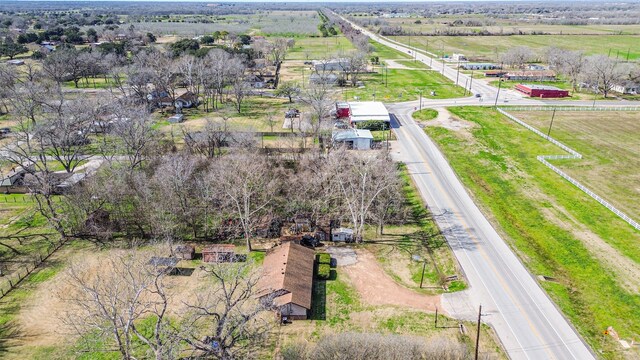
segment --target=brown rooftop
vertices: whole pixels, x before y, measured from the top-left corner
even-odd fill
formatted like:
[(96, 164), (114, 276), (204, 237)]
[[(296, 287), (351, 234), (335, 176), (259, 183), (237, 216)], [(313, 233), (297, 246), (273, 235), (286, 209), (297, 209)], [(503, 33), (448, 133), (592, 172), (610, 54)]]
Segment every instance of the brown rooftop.
[(291, 242), (287, 242), (279, 246), (268, 251), (263, 264), (263, 275), (258, 284), (259, 293), (264, 296), (282, 290), (288, 292), (273, 300), (278, 305), (290, 302), (311, 310), (312, 289), (314, 262), (315, 252), (305, 247)]

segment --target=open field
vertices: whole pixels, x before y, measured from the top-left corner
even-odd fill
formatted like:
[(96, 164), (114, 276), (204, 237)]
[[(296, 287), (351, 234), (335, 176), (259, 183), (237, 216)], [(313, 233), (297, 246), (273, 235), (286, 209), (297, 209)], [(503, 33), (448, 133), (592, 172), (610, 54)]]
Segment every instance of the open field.
[(527, 46), (537, 51), (539, 57), (543, 55), (544, 48), (552, 46), (570, 50), (582, 50), (588, 54), (609, 54), (613, 57), (618, 57), (624, 61), (629, 51), (629, 60), (635, 60), (640, 58), (640, 49), (636, 46), (640, 39), (640, 35), (514, 35), (510, 36), (394, 36), (389, 38), (408, 44), (410, 39), (412, 45), (439, 55), (445, 54), (450, 56), (454, 53), (463, 53), (471, 60), (497, 61), (500, 55), (510, 48), (520, 46)]
[[(466, 15), (462, 13), (448, 16), (441, 16), (426, 18), (418, 15), (407, 18), (384, 18), (385, 22), (392, 26), (401, 26), (405, 31), (418, 34), (434, 34), (451, 31), (457, 31), (465, 33), (477, 33), (484, 31), (496, 34), (503, 32), (541, 33), (554, 35), (579, 34), (601, 35), (612, 34), (640, 34), (640, 25), (635, 24), (629, 25), (602, 25), (598, 24), (582, 25), (566, 25), (539, 23), (534, 15), (523, 21), (526, 15), (518, 14), (518, 20), (514, 16), (510, 18), (503, 18), (489, 17), (478, 14)], [(469, 20), (484, 23), (484, 26), (469, 26), (459, 25), (452, 28), (451, 23), (457, 20), (465, 21)], [(373, 16), (359, 16), (354, 19), (373, 19)]]
[(456, 172), (477, 202), (534, 275), (545, 275), (552, 281), (542, 281), (541, 285), (559, 306), (594, 350), (607, 359), (632, 358), (639, 356), (637, 348), (625, 354), (620, 345), (602, 333), (610, 325), (626, 340), (640, 339), (640, 234), (612, 213), (536, 160), (536, 155), (560, 153), (558, 148), (489, 108), (459, 107), (450, 109), (454, 116), (469, 125), (452, 130), (439, 127), (426, 127), (426, 131), (442, 149)]
[(298, 37), (318, 34), (317, 26), (320, 20), (316, 11), (271, 11), (267, 12), (258, 12), (251, 14), (232, 14), (223, 16), (215, 15), (173, 15), (169, 18), (159, 17), (156, 21), (134, 22), (130, 23), (137, 29), (144, 31), (149, 31), (159, 35), (176, 35), (182, 37), (190, 37), (208, 34), (218, 31), (226, 31), (239, 34), (246, 33), (255, 35)]
[[(367, 101), (375, 100), (386, 102), (397, 102), (414, 100), (418, 99), (421, 90), (424, 99), (441, 99), (462, 97), (464, 92), (463, 88), (456, 85), (436, 71), (426, 70), (388, 69), (388, 74), (381, 75), (385, 71), (379, 68), (375, 74), (368, 74), (362, 77), (366, 87), (357, 89), (349, 88), (343, 89), (343, 95), (345, 99), (352, 100), (354, 96), (358, 96), (360, 100)], [(431, 90), (436, 92), (435, 96), (430, 95)]]
[[(640, 113), (622, 111), (618, 112), (556, 112), (550, 135), (585, 156), (582, 160), (552, 161), (571, 176), (612, 203), (619, 209), (636, 220), (640, 221), (640, 154), (640, 142), (638, 138), (640, 131)], [(549, 129), (552, 113), (545, 111), (532, 111), (530, 112), (514, 112), (513, 115), (546, 133)]]
[(294, 47), (287, 52), (287, 59), (294, 60), (319, 60), (332, 57), (341, 53), (348, 52), (355, 49), (349, 40), (342, 35), (327, 37), (306, 37), (296, 38)]

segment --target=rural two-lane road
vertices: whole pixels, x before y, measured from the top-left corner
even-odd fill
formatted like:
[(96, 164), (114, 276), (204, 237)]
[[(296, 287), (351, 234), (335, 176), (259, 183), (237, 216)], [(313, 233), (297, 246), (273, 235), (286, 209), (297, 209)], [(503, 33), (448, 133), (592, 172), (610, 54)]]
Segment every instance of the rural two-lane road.
[[(448, 313), (459, 318), (473, 319), (477, 314), (478, 305), (483, 305), (483, 320), (494, 328), (510, 359), (571, 359), (584, 360), (596, 358), (584, 342), (475, 204), (443, 155), (431, 140), (412, 118), (411, 114), (419, 104), (415, 102), (386, 105), (393, 115), (392, 126), (399, 140), (392, 156), (405, 162), (422, 196), (446, 237), (471, 287), (462, 293), (446, 294), (443, 298), (443, 305)], [(474, 81), (471, 91), (482, 96), (484, 101), (474, 98), (442, 100), (430, 100), (423, 103), (425, 107), (439, 107), (459, 105), (494, 105), (498, 89), (479, 81)], [(429, 64), (455, 82), (456, 76), (463, 85), (467, 76), (421, 53), (415, 53), (416, 60)], [(510, 104), (527, 105), (540, 105), (549, 103), (531, 99), (526, 99), (512, 91), (504, 90), (500, 93), (500, 105), (508, 98)], [(414, 53), (415, 49), (388, 40), (352, 24), (375, 41), (405, 53)], [(588, 105), (588, 102), (571, 104), (563, 101), (563, 105)]]
[(392, 125), (398, 138), (398, 144), (393, 155), (406, 163), (419, 190), (444, 233), (470, 284), (470, 289), (461, 293), (443, 297), (443, 305), (448, 313), (459, 318), (473, 319), (477, 312), (478, 305), (483, 305), (483, 319), (495, 329), (510, 358), (515, 359), (593, 359), (591, 352), (492, 226), (474, 203), (439, 150), (412, 118), (413, 106), (409, 104), (388, 105), (395, 117)]

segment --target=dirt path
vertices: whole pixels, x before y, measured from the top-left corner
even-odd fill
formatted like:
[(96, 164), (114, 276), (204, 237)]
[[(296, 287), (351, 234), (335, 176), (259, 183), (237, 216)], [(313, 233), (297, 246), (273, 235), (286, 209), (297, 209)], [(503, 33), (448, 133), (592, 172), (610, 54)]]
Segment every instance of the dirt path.
[(340, 268), (341, 272), (346, 274), (351, 280), (361, 297), (363, 302), (372, 305), (393, 305), (426, 311), (435, 312), (436, 306), (441, 310), (440, 301), (440, 296), (434, 296), (421, 294), (417, 293), (398, 284), (386, 274), (377, 262), (375, 258), (370, 252), (362, 250), (357, 250), (357, 261), (354, 265), (344, 266)]

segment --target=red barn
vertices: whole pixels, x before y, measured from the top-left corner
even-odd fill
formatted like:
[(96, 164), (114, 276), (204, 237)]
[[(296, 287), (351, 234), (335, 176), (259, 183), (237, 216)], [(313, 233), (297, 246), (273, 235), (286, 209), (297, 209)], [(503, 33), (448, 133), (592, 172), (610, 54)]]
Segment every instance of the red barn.
[(519, 91), (530, 97), (549, 98), (560, 98), (569, 96), (568, 90), (563, 90), (556, 87), (550, 86), (541, 85), (525, 84), (518, 84), (515, 88)]

